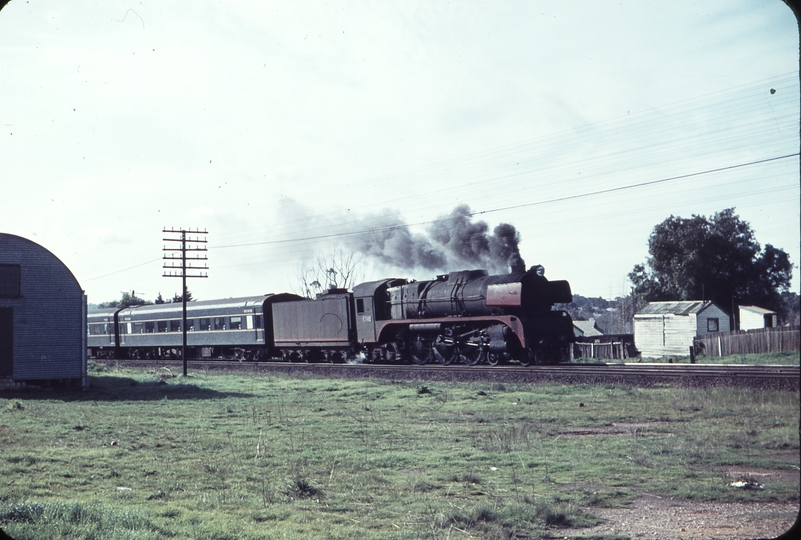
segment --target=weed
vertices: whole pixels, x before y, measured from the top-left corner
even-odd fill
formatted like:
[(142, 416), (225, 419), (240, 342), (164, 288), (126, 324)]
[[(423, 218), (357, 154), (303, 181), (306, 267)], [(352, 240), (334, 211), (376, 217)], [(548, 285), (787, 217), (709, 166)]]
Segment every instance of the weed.
[(5, 412), (21, 411), (24, 410), (24, 407), (20, 401), (16, 399), (12, 399), (7, 402), (2, 410)]
[(302, 499), (313, 498), (322, 498), (322, 490), (316, 487), (304, 477), (301, 475), (296, 475), (290, 483), (288, 489), (283, 493), (291, 498), (298, 498)]

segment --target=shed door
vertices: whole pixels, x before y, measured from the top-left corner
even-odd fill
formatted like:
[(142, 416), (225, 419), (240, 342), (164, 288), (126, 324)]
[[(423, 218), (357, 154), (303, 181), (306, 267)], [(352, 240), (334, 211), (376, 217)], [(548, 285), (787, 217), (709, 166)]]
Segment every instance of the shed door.
[(13, 308), (9, 307), (0, 308), (0, 376), (13, 376)]

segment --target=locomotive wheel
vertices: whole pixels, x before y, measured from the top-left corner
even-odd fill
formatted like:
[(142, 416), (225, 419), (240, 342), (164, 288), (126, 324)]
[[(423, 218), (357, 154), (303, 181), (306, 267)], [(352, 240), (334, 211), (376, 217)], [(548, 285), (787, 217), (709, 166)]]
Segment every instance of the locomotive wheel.
[(386, 344), (384, 349), (386, 361), (391, 363), (394, 362), (400, 362), (402, 359), (402, 352), (398, 343), (396, 342), (390, 342)]
[(442, 337), (443, 336), (438, 336), (434, 344), (433, 349), (434, 356), (439, 363), (443, 365), (449, 365), (458, 359), (458, 352), (453, 343), (446, 343)]
[(486, 358), (486, 353), (483, 347), (467, 345), (460, 347), (459, 355), (462, 362), (468, 365), (475, 365), (483, 362)]
[(522, 357), (520, 361), (521, 366), (525, 367), (529, 366), (533, 363), (535, 363), (535, 354), (530, 348), (526, 348), (523, 352)]
[(433, 356), (432, 345), (430, 341), (418, 337), (416, 340), (409, 343), (409, 349), (411, 354), (411, 358), (414, 363), (420, 365), (424, 365), (431, 361)]
[(501, 354), (499, 353), (495, 353), (491, 352), (487, 354), (487, 363), (492, 366), (497, 366), (500, 362), (501, 358)]
[(436, 349), (439, 353), (438, 357), (439, 363), (446, 366), (451, 364), (458, 359), (459, 355), (455, 348), (456, 347), (444, 347), (441, 349)]

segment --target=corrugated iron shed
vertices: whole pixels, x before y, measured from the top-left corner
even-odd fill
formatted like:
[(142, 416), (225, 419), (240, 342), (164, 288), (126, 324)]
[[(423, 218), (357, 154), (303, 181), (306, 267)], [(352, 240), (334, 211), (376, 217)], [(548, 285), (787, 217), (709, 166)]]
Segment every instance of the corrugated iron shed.
[(71, 271), (52, 253), (40, 245), (19, 236), (0, 233), (0, 378), (13, 381), (55, 381), (86, 386), (86, 296)]

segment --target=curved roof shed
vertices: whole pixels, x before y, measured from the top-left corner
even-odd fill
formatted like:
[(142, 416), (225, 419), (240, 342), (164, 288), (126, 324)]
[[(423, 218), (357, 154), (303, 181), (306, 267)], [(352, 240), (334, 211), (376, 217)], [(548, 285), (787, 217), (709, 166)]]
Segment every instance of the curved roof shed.
[(24, 238), (0, 232), (0, 382), (42, 381), (65, 382), (86, 387), (86, 296), (72, 272), (54, 255), (42, 246)]

